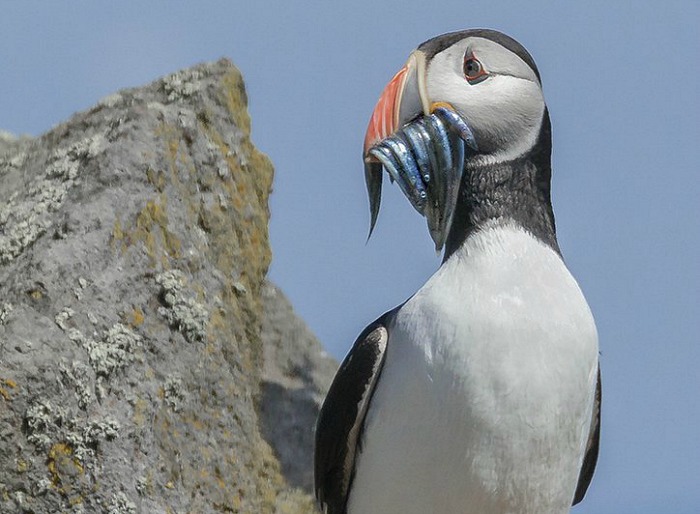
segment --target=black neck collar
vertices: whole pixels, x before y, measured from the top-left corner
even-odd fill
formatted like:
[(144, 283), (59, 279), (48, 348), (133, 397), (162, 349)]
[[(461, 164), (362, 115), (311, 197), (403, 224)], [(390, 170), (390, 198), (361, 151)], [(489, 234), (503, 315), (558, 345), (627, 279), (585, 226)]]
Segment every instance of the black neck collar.
[(444, 262), (460, 247), (469, 236), (487, 224), (515, 223), (552, 248), (555, 252), (560, 253), (556, 237), (555, 222), (551, 204), (550, 186), (551, 178), (551, 127), (548, 113), (546, 109), (537, 143), (526, 153), (512, 161), (482, 165), (471, 168), (467, 164), (460, 188), (459, 197), (448, 237), (445, 246)]

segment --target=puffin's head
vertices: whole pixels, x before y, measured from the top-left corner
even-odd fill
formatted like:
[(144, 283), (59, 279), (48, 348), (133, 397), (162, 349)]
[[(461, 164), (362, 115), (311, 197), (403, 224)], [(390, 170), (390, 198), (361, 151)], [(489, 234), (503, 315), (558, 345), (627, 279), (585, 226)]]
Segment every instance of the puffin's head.
[(478, 150), (472, 159), (495, 162), (509, 160), (526, 152), (536, 143), (546, 110), (538, 71), (532, 58), (525, 48), (512, 38), (494, 30), (472, 29), (438, 36), (423, 43), (411, 54), (406, 64), (395, 76), (383, 92), (372, 116), (365, 138), (365, 152), (379, 141), (394, 133), (397, 129), (418, 116), (431, 114), (436, 106), (447, 104), (465, 120), (474, 133)]
[[(512, 38), (494, 30), (472, 29), (438, 36), (423, 43), (410, 55), (406, 64), (392, 79), (383, 91), (371, 117), (364, 141), (365, 174), (370, 200), (370, 235), (377, 217), (381, 194), (382, 166), (388, 169), (416, 209), (427, 218), (429, 230), (438, 250), (442, 248), (450, 229), (464, 170), (474, 170), (486, 165), (516, 160), (544, 141), (549, 144), (549, 123), (538, 70), (532, 58), (525, 48)], [(426, 144), (431, 145), (436, 154), (454, 152), (454, 148), (447, 148), (447, 140), (426, 132), (420, 137), (410, 137), (411, 127), (420, 126), (423, 120), (446, 109), (471, 130), (469, 141), (471, 150), (458, 172), (443, 169), (441, 175), (421, 164), (420, 148)], [(382, 160), (381, 146), (389, 146), (396, 155)], [(408, 143), (394, 151), (391, 141)]]

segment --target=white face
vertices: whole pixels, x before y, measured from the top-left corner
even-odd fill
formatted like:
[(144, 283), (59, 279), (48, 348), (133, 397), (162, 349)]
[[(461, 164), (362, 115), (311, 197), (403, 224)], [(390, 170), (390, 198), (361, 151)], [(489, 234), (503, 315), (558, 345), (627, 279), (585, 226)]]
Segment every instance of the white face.
[(541, 86), (533, 70), (517, 55), (491, 40), (477, 37), (468, 37), (435, 55), (427, 67), (426, 86), (427, 94), (432, 102), (448, 102), (465, 119), (474, 132), (483, 159), (492, 162), (499, 162), (515, 158), (529, 150), (535, 143), (540, 130), (545, 109), (545, 104)]

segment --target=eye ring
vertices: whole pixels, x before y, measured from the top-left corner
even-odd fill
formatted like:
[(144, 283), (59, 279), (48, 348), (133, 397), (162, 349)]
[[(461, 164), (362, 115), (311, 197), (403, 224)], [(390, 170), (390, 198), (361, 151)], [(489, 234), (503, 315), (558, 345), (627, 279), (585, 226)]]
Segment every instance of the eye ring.
[(469, 54), (465, 55), (463, 66), (463, 72), (465, 77), (470, 84), (474, 84), (480, 82), (486, 78), (488, 74), (483, 65), (474, 55), (471, 51)]

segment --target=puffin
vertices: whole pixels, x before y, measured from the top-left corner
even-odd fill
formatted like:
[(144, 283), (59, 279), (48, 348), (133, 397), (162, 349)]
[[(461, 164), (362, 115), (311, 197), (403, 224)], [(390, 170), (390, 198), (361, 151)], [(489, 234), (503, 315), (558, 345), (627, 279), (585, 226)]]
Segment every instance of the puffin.
[[(315, 431), (314, 477), (316, 498), (323, 514), (564, 514), (583, 499), (591, 481), (599, 453), (601, 386), (597, 330), (590, 308), (563, 259), (557, 240), (551, 198), (551, 126), (538, 69), (529, 52), (513, 38), (492, 29), (471, 29), (437, 36), (421, 44), (379, 97), (365, 140), (365, 149), (408, 123), (444, 105), (468, 124), (475, 142), (456, 179), (455, 203), (425, 212), (432, 237), (445, 252), (440, 267), (414, 295), (370, 324), (361, 333), (340, 366), (320, 410)], [(374, 224), (378, 202), (376, 174), (366, 174)]]

